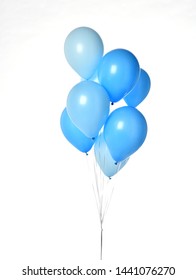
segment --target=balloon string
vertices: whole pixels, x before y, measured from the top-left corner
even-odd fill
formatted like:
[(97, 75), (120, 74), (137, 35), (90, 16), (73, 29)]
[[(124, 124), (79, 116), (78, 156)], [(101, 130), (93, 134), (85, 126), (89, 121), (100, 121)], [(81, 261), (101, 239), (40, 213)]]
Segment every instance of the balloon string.
[[(100, 167), (98, 166), (97, 165), (99, 172), (99, 183), (100, 183), (98, 187), (98, 189), (100, 193), (100, 219), (102, 220), (103, 211), (103, 207), (104, 189), (105, 189), (104, 186), (104, 179), (103, 174)], [(99, 141), (99, 159), (100, 157), (100, 147), (101, 143), (100, 142), (100, 138)], [(94, 157), (94, 159), (96, 163), (96, 159)]]
[[(103, 257), (103, 223), (110, 204), (114, 189), (113, 180), (112, 181), (106, 176), (104, 174), (98, 164), (95, 157), (94, 152), (90, 153), (88, 153), (87, 158), (87, 164), (92, 182), (92, 185), (94, 193), (98, 211), (100, 223), (101, 236), (100, 245), (100, 258), (102, 261)], [(120, 162), (117, 166), (117, 170), (120, 169)], [(104, 156), (104, 166), (106, 165), (106, 161)], [(100, 141), (99, 144), (100, 146)], [(100, 148), (99, 151), (100, 153)]]
[(103, 254), (103, 222), (102, 220), (100, 224), (101, 226), (101, 241), (100, 246), (101, 244), (100, 249), (100, 260), (102, 260)]
[[(97, 187), (96, 189), (97, 184), (94, 184), (93, 180), (91, 177), (92, 185), (92, 186), (96, 202), (98, 213), (100, 212), (99, 197), (98, 198)], [(91, 174), (91, 170), (89, 164), (89, 154), (87, 158), (86, 156), (87, 161), (87, 165), (89, 172), (89, 174)]]
[(94, 169), (95, 183), (97, 192), (98, 200), (98, 207), (100, 222), (101, 233), (100, 248), (100, 260), (102, 260), (103, 254), (103, 206), (104, 188), (104, 178), (101, 169), (99, 168), (97, 163), (95, 157), (93, 157), (93, 165)]
[(95, 179), (95, 185), (98, 197), (98, 201), (100, 202), (100, 196), (98, 187), (99, 183), (98, 182), (98, 178), (96, 166), (96, 162), (94, 160), (93, 163), (93, 167)]
[(102, 221), (104, 221), (104, 219), (108, 210), (110, 204), (114, 189), (114, 187), (112, 184), (112, 188), (109, 196), (106, 202), (105, 208), (103, 214)]

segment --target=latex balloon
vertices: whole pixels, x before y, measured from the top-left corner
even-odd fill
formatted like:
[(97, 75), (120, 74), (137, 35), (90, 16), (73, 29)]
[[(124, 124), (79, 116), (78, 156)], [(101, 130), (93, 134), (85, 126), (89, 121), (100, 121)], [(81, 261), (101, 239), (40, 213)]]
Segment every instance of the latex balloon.
[(70, 32), (65, 41), (64, 46), (64, 50), (65, 56), (68, 62), (71, 66), (81, 77), (85, 79), (89, 79), (94, 73), (103, 55), (103, 43), (101, 38), (98, 33), (94, 30), (88, 27), (79, 27)]
[(145, 119), (143, 115), (136, 108), (128, 106), (124, 106), (117, 109), (112, 112), (108, 118), (104, 128), (104, 137), (109, 150), (112, 157), (117, 163), (125, 159), (138, 150), (145, 140), (147, 133), (147, 124)]
[(124, 98), (124, 99), (128, 106), (136, 107), (145, 99), (148, 94), (150, 90), (151, 84), (150, 78), (146, 71), (145, 71), (142, 69), (141, 68), (140, 76), (135, 86)]
[(72, 121), (86, 136), (90, 138), (94, 138), (98, 135), (101, 128), (105, 122), (107, 118), (109, 113), (110, 103), (108, 95), (105, 89), (99, 84), (92, 81), (82, 81), (73, 87), (69, 93), (67, 100), (67, 111)]
[(140, 72), (140, 68), (139, 63), (137, 59), (130, 51), (123, 49), (116, 49), (109, 52), (102, 58), (98, 71), (98, 77), (100, 84), (104, 86), (108, 93), (110, 98), (111, 102), (116, 102), (123, 98), (135, 85), (139, 77)]
[(104, 138), (103, 133), (101, 133), (96, 140), (94, 147), (94, 151), (96, 160), (99, 166), (103, 172), (107, 177), (111, 177), (118, 173), (125, 165), (128, 162), (129, 158), (117, 163), (115, 161), (112, 157), (110, 153)]
[(61, 115), (60, 122), (61, 129), (66, 139), (76, 148), (80, 151), (86, 153), (91, 149), (95, 141), (90, 138), (88, 138), (74, 125), (70, 119), (66, 108), (65, 108), (62, 113)]

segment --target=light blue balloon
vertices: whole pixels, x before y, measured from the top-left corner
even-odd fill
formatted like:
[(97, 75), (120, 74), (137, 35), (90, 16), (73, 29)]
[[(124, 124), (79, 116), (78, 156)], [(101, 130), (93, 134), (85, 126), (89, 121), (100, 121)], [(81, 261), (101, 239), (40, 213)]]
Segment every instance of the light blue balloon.
[(72, 121), (86, 136), (90, 138), (94, 138), (98, 135), (100, 130), (104, 124), (108, 116), (110, 107), (110, 103), (108, 95), (105, 89), (99, 84), (92, 81), (82, 81), (74, 86), (71, 90), (68, 95), (67, 102), (67, 111)]
[(108, 118), (104, 128), (104, 137), (109, 150), (112, 157), (116, 162), (120, 162), (128, 157), (139, 149), (145, 140), (147, 133), (147, 124), (145, 119), (141, 112), (136, 109), (136, 108), (128, 106), (124, 106), (117, 109), (112, 112)]
[(104, 138), (103, 133), (101, 133), (97, 138), (94, 147), (94, 151), (96, 160), (99, 166), (105, 175), (110, 178), (111, 177), (118, 173), (125, 165), (128, 162), (129, 158), (117, 163), (115, 161), (112, 157), (110, 153)]
[(108, 93), (110, 98), (111, 102), (116, 102), (123, 98), (135, 85), (139, 77), (140, 72), (140, 68), (139, 63), (137, 59), (130, 51), (123, 49), (114, 49), (106, 54), (102, 59), (98, 71), (98, 77), (100, 84), (104, 86)]
[(124, 98), (124, 99), (128, 106), (136, 107), (145, 99), (148, 94), (150, 90), (151, 84), (150, 78), (146, 71), (145, 72), (142, 68), (141, 70), (139, 79), (137, 82), (135, 86)]
[(61, 115), (60, 122), (61, 129), (66, 139), (76, 148), (80, 151), (86, 153), (91, 149), (95, 141), (90, 138), (88, 138), (74, 125), (70, 119), (66, 108), (65, 108), (62, 113)]
[(71, 31), (67, 37), (64, 44), (64, 50), (65, 56), (68, 62), (71, 66), (81, 77), (85, 79), (89, 79), (93, 75), (96, 70), (101, 59), (102, 58), (104, 49), (102, 40), (98, 33), (94, 30), (88, 27), (80, 27)]

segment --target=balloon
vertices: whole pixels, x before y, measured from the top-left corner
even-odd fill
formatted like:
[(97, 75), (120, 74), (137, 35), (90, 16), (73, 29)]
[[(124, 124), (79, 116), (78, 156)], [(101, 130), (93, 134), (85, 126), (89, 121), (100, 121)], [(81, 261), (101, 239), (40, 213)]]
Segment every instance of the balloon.
[(141, 70), (139, 79), (137, 82), (135, 86), (124, 98), (124, 99), (128, 106), (136, 107), (145, 99), (148, 94), (150, 90), (151, 84), (150, 78), (146, 71), (145, 72), (142, 68)]
[(61, 114), (60, 123), (61, 129), (66, 139), (76, 148), (80, 151), (86, 153), (91, 149), (95, 141), (90, 138), (88, 138), (73, 124), (68, 115), (67, 111), (66, 107)]
[(79, 27), (70, 32), (65, 41), (64, 46), (64, 50), (65, 56), (67, 60), (70, 65), (81, 77), (85, 79), (89, 79), (94, 73), (103, 55), (103, 44), (102, 40), (99, 35), (96, 31), (90, 28), (86, 27)]
[(145, 140), (147, 133), (147, 125), (146, 121), (144, 117), (136, 108), (128, 106), (124, 106), (117, 109), (112, 112), (108, 118), (105, 125), (104, 130), (104, 137), (112, 158), (117, 162), (121, 161), (125, 159), (138, 150)]
[(94, 138), (98, 135), (99, 131), (105, 122), (107, 118), (109, 113), (110, 103), (108, 95), (105, 89), (99, 84), (92, 81), (82, 81), (73, 87), (69, 93), (67, 100), (67, 111), (72, 121), (86, 136), (90, 138)]
[(140, 71), (140, 67), (137, 59), (130, 51), (123, 49), (116, 49), (109, 52), (102, 58), (98, 71), (98, 77), (100, 84), (104, 86), (108, 93), (110, 98), (111, 102), (116, 102), (123, 98), (135, 85), (139, 77)]
[(103, 172), (107, 177), (111, 177), (120, 171), (125, 165), (128, 162), (129, 158), (126, 159), (120, 162), (116, 163), (112, 157), (107, 146), (104, 138), (103, 133), (101, 133), (96, 140), (94, 147), (94, 151), (96, 160), (98, 164)]

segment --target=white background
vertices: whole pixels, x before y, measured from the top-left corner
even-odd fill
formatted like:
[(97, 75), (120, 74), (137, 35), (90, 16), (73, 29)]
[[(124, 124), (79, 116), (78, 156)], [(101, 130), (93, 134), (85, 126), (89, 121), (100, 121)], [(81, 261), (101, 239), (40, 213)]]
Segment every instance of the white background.
[[(2, 279), (25, 279), (20, 270), (28, 265), (32, 267), (48, 266), (53, 268), (63, 266), (77, 266), (113, 269), (117, 266), (176, 266), (176, 277), (162, 277), (166, 279), (194, 279), (196, 243), (196, 181), (195, 177), (196, 137), (195, 83), (196, 45), (196, 2), (192, 0), (171, 1), (113, 0), (109, 1), (87, 0), (80, 1), (62, 0), (50, 1), (0, 0), (0, 241), (1, 269)], [(93, 192), (89, 179), (85, 156), (70, 145), (62, 135), (59, 123), (60, 115), (66, 104), (66, 98), (69, 91), (80, 79), (66, 62), (63, 51), (64, 40), (70, 31), (78, 26), (88, 26), (96, 30), (103, 39), (105, 52), (120, 47), (128, 49), (136, 55), (142, 68), (149, 73), (152, 83), (151, 91), (145, 101), (138, 107), (147, 119), (149, 130), (147, 138), (141, 149), (133, 155), (128, 163), (116, 178), (115, 188), (111, 203), (104, 225), (104, 260), (99, 262), (99, 221)], [(115, 279), (114, 275), (106, 278)], [(51, 277), (41, 277), (46, 280)]]

